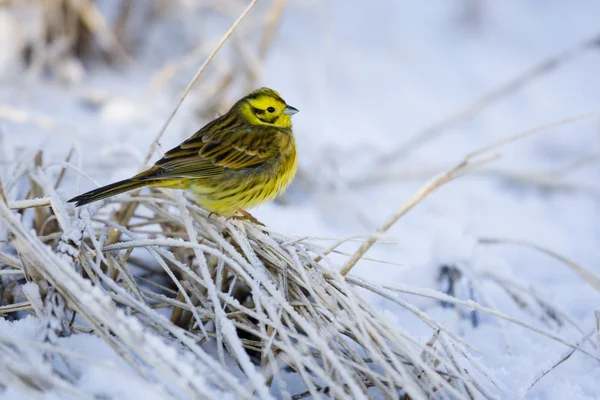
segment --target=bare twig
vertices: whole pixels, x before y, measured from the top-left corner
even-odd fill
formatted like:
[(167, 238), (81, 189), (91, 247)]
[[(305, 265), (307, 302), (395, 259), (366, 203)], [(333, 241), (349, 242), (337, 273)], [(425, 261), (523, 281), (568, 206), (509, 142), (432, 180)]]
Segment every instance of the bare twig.
[[(558, 366), (564, 362), (573, 355), (576, 349), (570, 349), (560, 356), (559, 359), (550, 366), (543, 369), (542, 371), (538, 372), (528, 387), (528, 392), (544, 377)], [(581, 345), (591, 337), (596, 332), (593, 330), (582, 337), (576, 344)]]
[(487, 146), (481, 148), (467, 155), (467, 157), (474, 157), (489, 151), (532, 135), (548, 131), (552, 129), (573, 123), (578, 121), (600, 116), (600, 110), (593, 111), (566, 118), (565, 119), (542, 125), (515, 135), (511, 136)]
[(462, 174), (478, 166), (491, 161), (497, 158), (497, 156), (491, 156), (472, 163), (469, 157), (451, 169), (433, 178), (422, 187), (406, 202), (381, 226), (369, 237), (350, 258), (340, 270), (340, 274), (343, 276), (347, 275), (364, 254), (368, 251), (381, 235), (383, 234), (411, 209), (439, 187), (449, 182)]
[(600, 291), (600, 279), (591, 271), (587, 269), (559, 254), (551, 250), (530, 242), (522, 240), (502, 238), (480, 238), (478, 243), (489, 245), (508, 244), (519, 245), (532, 248), (545, 254), (561, 262), (569, 267), (597, 290)]
[(25, 209), (29, 208), (44, 207), (51, 205), (51, 199), (47, 197), (43, 197), (45, 198), (40, 198), (24, 200), (14, 201), (9, 202), (9, 208), (13, 210)]
[(388, 165), (432, 139), (436, 138), (445, 132), (469, 120), (486, 108), (520, 89), (534, 80), (555, 70), (567, 62), (592, 49), (597, 48), (600, 42), (600, 34), (595, 34), (572, 48), (550, 57), (509, 81), (500, 85), (455, 114), (419, 132), (402, 145), (379, 158), (379, 164)]

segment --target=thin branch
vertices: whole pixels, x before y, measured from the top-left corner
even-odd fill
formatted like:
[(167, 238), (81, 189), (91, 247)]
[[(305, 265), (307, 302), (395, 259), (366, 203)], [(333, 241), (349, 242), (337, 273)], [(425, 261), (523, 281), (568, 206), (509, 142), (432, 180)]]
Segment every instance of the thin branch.
[(578, 121), (600, 116), (600, 110), (597, 110), (585, 113), (566, 118), (562, 120), (542, 125), (515, 135), (511, 136), (487, 146), (481, 148), (467, 155), (467, 157), (474, 157), (491, 150), (522, 139), (529, 136), (548, 131), (555, 128), (573, 123)]
[(530, 242), (516, 239), (498, 238), (479, 238), (479, 243), (489, 245), (508, 244), (519, 245), (529, 247), (545, 254), (561, 262), (569, 267), (587, 282), (597, 290), (600, 291), (600, 279), (591, 271), (585, 268), (565, 257), (551, 250)]
[[(532, 381), (528, 387), (527, 391), (529, 391), (545, 376), (569, 358), (575, 351), (575, 349), (570, 349), (560, 356), (559, 359), (550, 366), (545, 368), (541, 371), (537, 373)], [(577, 345), (581, 345), (597, 332), (596, 330), (592, 330), (587, 334), (583, 336), (580, 340), (576, 342)]]
[(551, 72), (580, 55), (592, 49), (597, 48), (600, 42), (600, 35), (596, 34), (581, 42), (572, 48), (550, 57), (521, 74), (495, 88), (461, 110), (447, 118), (419, 132), (399, 147), (380, 157), (379, 164), (388, 165), (429, 141), (458, 126), (468, 121), (483, 110), (509, 95), (514, 93), (534, 80)]
[(469, 157), (451, 169), (433, 178), (422, 187), (406, 202), (381, 226), (365, 241), (340, 270), (341, 276), (346, 276), (360, 259), (384, 233), (415, 206), (438, 188), (454, 179), (464, 173), (480, 165), (491, 161), (497, 158), (497, 156), (491, 156), (475, 162), (470, 162)]
[(30, 199), (15, 201), (9, 201), (9, 208), (12, 210), (17, 210), (31, 208), (50, 206), (51, 204), (51, 197), (45, 197), (43, 198)]

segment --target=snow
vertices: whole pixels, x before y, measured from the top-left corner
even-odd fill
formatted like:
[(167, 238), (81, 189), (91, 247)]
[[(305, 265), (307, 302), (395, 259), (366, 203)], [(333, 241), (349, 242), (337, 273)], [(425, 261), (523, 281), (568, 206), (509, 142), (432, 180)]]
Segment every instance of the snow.
[[(109, 398), (133, 398), (138, 395), (150, 399), (162, 399), (167, 398), (161, 388), (150, 384), (138, 377), (132, 369), (100, 338), (94, 335), (84, 334), (78, 334), (63, 338), (58, 338), (57, 347), (67, 355), (66, 359), (78, 370), (83, 372), (78, 381), (77, 387), (81, 393), (92, 393)], [(12, 322), (0, 319), (0, 330), (2, 334), (2, 342), (16, 346), (31, 359), (41, 364), (42, 353), (40, 348), (31, 346), (32, 341), (39, 341), (42, 337), (43, 327), (41, 321), (30, 317), (21, 320)], [(20, 392), (11, 389), (0, 394), (0, 399), (9, 400), (31, 395), (31, 391)], [(39, 398), (58, 399), (65, 394), (58, 390), (54, 394), (50, 393)]]
[[(478, 112), (474, 117), (384, 165), (380, 159), (411, 141), (415, 134), (462, 110), (480, 97), (547, 58), (563, 52), (598, 33), (599, 2), (520, 1), (480, 2), (480, 21), (463, 22), (466, 1), (450, 1), (434, 5), (387, 0), (311, 2), (290, 1), (259, 82), (279, 91), (300, 113), (293, 117), (302, 173), (285, 198), (287, 204), (267, 203), (252, 213), (270, 229), (303, 237), (341, 237), (370, 234), (433, 175), (451, 166), (474, 150), (525, 130), (598, 109), (600, 53), (595, 49), (582, 53)], [(599, 139), (597, 118), (590, 118), (532, 136), (499, 149), (502, 159), (440, 188), (396, 223), (384, 236), (393, 243), (375, 245), (366, 256), (395, 263), (387, 264), (362, 260), (351, 272), (352, 277), (430, 295), (434, 298), (402, 294), (397, 297), (419, 308), (475, 348), (475, 358), (502, 383), (506, 398), (547, 399), (596, 399), (600, 377), (599, 361), (577, 351), (528, 390), (537, 373), (557, 362), (569, 347), (517, 325), (465, 308), (474, 300), (491, 309), (553, 333), (573, 345), (595, 326), (600, 293), (564, 264), (524, 246), (481, 244), (480, 238), (503, 238), (526, 241), (547, 248), (600, 275)], [(102, 185), (136, 173), (146, 152), (192, 74), (186, 70), (167, 88), (148, 97), (150, 82), (166, 60), (143, 53), (141, 62), (121, 71), (95, 66), (69, 87), (46, 79), (6, 78), (0, 86), (0, 109), (26, 110), (22, 117), (9, 119), (0, 112), (0, 141), (11, 160), (29, 161), (38, 149), (43, 149), (49, 177), (59, 172), (70, 147), (74, 145), (83, 172)], [(164, 398), (163, 386), (151, 387), (99, 337), (85, 333), (57, 339), (56, 346), (96, 361), (69, 359), (82, 373), (75, 386), (85, 396), (127, 399)], [(95, 183), (70, 171), (58, 193), (50, 199), (21, 200), (25, 194), (18, 186), (8, 192), (11, 208), (30, 208), (41, 202), (65, 200), (86, 189), (95, 188)], [(194, 111), (194, 93), (185, 102), (161, 141), (163, 151), (195, 132), (202, 122)], [(395, 326), (428, 341), (425, 324), (397, 304), (364, 292)], [(12, 322), (0, 319), (0, 341), (18, 344), (43, 339), (41, 322), (31, 317)], [(462, 300), (454, 307), (442, 307), (440, 300), (450, 301), (438, 282), (439, 266), (457, 267), (463, 272), (455, 294)], [(531, 176), (549, 176), (587, 157), (595, 157), (595, 161), (560, 176), (557, 187), (540, 186)], [(538, 300), (542, 298), (581, 328), (540, 319), (545, 313)], [(176, 58), (181, 44), (168, 53), (169, 36), (149, 32), (161, 53)], [(530, 305), (521, 309), (498, 283), (508, 281)], [(81, 100), (83, 93), (108, 93), (108, 100), (94, 106)], [(0, 15), (0, 43), (6, 41), (12, 27), (3, 11)], [(21, 345), (32, 366), (43, 356), (40, 348)], [(83, 227), (73, 222), (63, 238), (79, 242)], [(9, 50), (0, 57), (0, 74), (13, 62)], [(0, 399), (16, 399), (20, 394), (13, 389), (0, 392)], [(0, 166), (2, 177), (20, 173), (18, 163), (14, 170)], [(597, 355), (594, 338), (580, 347)], [(351, 253), (360, 245), (350, 241), (339, 249)], [(233, 328), (224, 323), (222, 335), (234, 335)], [(263, 382), (256, 376), (255, 386), (266, 392)], [(348, 257), (337, 255), (333, 258), (341, 265)], [(154, 243), (139, 239), (128, 245)], [(44, 398), (61, 398), (58, 392)], [(175, 239), (163, 243), (177, 246)]]

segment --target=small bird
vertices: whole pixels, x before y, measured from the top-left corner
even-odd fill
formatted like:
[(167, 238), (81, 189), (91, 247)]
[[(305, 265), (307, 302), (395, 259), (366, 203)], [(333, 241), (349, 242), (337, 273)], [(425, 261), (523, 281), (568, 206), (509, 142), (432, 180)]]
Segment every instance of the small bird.
[(69, 200), (79, 206), (143, 187), (155, 187), (190, 190), (198, 204), (210, 212), (230, 217), (239, 212), (243, 217), (258, 223), (245, 209), (257, 206), (265, 201), (273, 199), (289, 185), (295, 175), (297, 167), (297, 158), (291, 118), (299, 110), (288, 105), (276, 91), (263, 87), (252, 92), (236, 102), (227, 113), (210, 122), (181, 144), (165, 153), (151, 168), (132, 177), (85, 193)]

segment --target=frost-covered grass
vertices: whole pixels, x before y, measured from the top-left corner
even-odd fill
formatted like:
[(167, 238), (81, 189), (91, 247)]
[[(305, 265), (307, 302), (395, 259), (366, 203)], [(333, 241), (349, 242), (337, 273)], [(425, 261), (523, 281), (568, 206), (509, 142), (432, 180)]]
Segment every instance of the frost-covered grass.
[[(9, 203), (3, 194), (0, 211), (6, 243), (2, 255), (6, 277), (5, 295), (24, 298), (2, 308), (3, 314), (27, 310), (41, 319), (45, 340), (37, 345), (17, 338), (4, 338), (7, 371), (1, 382), (8, 388), (23, 392), (43, 390), (66, 394), (83, 392), (77, 386), (78, 371), (68, 365), (72, 354), (57, 349), (60, 335), (79, 332), (98, 336), (126, 363), (136, 379), (153, 381), (163, 397), (215, 397), (219, 390), (241, 398), (278, 396), (301, 398), (326, 393), (334, 397), (374, 395), (393, 398), (401, 393), (414, 399), (435, 396), (496, 398), (503, 389), (480, 362), (476, 362), (467, 342), (398, 295), (407, 293), (469, 308), (521, 326), (597, 359), (595, 354), (545, 329), (535, 328), (528, 323), (472, 301), (464, 301), (435, 290), (426, 290), (399, 284), (378, 284), (349, 274), (366, 247), (380, 239), (384, 229), (366, 239), (362, 247), (341, 267), (327, 257), (337, 246), (327, 250), (307, 238), (290, 237), (253, 224), (212, 216), (178, 194), (155, 192), (154, 196), (126, 197), (108, 203), (127, 209), (139, 203), (133, 217), (125, 225), (118, 224), (102, 204), (74, 211), (57, 193), (57, 185), (39, 168), (24, 171), (32, 183), (28, 191), (44, 197)], [(376, 311), (357, 290), (363, 288), (408, 310), (429, 327), (429, 339), (425, 342), (388, 322), (389, 314)], [(471, 166), (467, 160), (425, 186), (386, 226), (388, 227), (431, 191)], [(22, 356), (33, 346), (45, 354), (40, 367), (22, 365)], [(27, 282), (11, 279), (12, 275), (23, 274)], [(9, 366), (12, 358), (21, 359), (17, 367)], [(28, 219), (26, 211), (33, 208), (37, 215)], [(145, 250), (146, 257), (133, 250)]]
[[(189, 203), (182, 196), (143, 199), (143, 207), (151, 217), (132, 223), (138, 227), (162, 226), (152, 238), (112, 222), (110, 215), (91, 215), (85, 209), (76, 217), (50, 188), (48, 195), (59, 224), (55, 227), (60, 236), (47, 231), (44, 238), (34, 232), (4, 202), (0, 207), (0, 214), (12, 242), (5, 252), (19, 255), (11, 269), (21, 270), (31, 283), (23, 293), (31, 310), (46, 309), (54, 298), (60, 299), (62, 310), (59, 314), (40, 313), (49, 335), (90, 331), (99, 336), (143, 378), (152, 380), (169, 396), (213, 397), (219, 388), (238, 397), (303, 396), (303, 392), (316, 396), (324, 391), (336, 397), (361, 397), (372, 389), (386, 396), (395, 397), (400, 389), (413, 399), (442, 392), (462, 399), (470, 393), (488, 393), (492, 382), (476, 366), (467, 368), (471, 363), (463, 341), (401, 299), (393, 300), (420, 316), (431, 328), (431, 339), (425, 344), (406, 332), (394, 328), (357, 293), (356, 286), (377, 292), (385, 289), (362, 280), (344, 279), (320, 248), (309, 241), (266, 231), (251, 224), (214, 217), (210, 219), (205, 211)], [(33, 377), (28, 389), (33, 390), (44, 382), (48, 390), (77, 391), (73, 383), (61, 376), (63, 370), (50, 361), (45, 375)], [(152, 257), (136, 267), (147, 269), (143, 279), (127, 261), (133, 248), (146, 250)], [(108, 233), (112, 228), (121, 232), (122, 240), (107, 245)], [(16, 376), (4, 375), (3, 384), (11, 388), (21, 382)], [(19, 339), (9, 343), (19, 347)], [(383, 296), (394, 299), (390, 291)]]
[[(131, 3), (72, 1), (66, 9), (52, 9), (20, 26), (14, 17), (34, 4), (18, 0), (0, 11), (0, 42), (9, 38), (0, 66), (5, 78), (0, 88), (0, 178), (0, 398), (378, 398), (595, 398), (600, 371), (598, 347), (600, 285), (598, 265), (598, 172), (596, 50), (595, 3), (579, 9), (557, 5), (543, 12), (535, 4), (460, 2), (435, 10), (388, 1), (311, 3), (274, 1), (270, 2), (160, 2)], [(264, 84), (279, 90), (301, 113), (294, 117), (301, 167), (294, 185), (284, 197), (253, 212), (267, 227), (209, 215), (181, 192), (156, 190), (133, 193), (75, 210), (66, 200), (81, 191), (131, 175), (227, 107), (244, 91)], [(234, 22), (249, 4), (254, 7), (239, 26)], [(29, 64), (22, 57), (24, 48), (33, 53)], [(551, 39), (534, 35), (538, 32), (553, 32)], [(44, 26), (52, 32), (49, 36), (34, 30)]]

